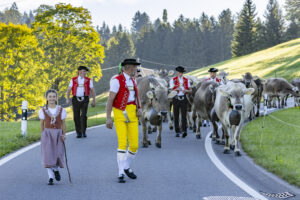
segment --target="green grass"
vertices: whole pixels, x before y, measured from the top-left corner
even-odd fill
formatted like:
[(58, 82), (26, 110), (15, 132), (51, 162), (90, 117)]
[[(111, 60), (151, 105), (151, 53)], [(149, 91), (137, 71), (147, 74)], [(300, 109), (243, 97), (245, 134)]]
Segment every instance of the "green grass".
[(193, 71), (188, 74), (193, 75), (200, 77), (208, 76), (208, 72), (207, 72), (210, 67), (215, 67), (220, 70), (224, 70), (229, 73), (229, 79), (234, 78), (240, 78), (242, 74), (245, 74), (246, 72), (250, 72), (254, 75), (265, 78), (276, 77), (274, 76), (285, 78), (290, 80), (296, 77), (300, 77), (300, 39), (296, 39), (273, 47), (265, 50), (260, 51), (247, 55), (241, 57), (235, 58), (210, 66)]
[[(253, 158), (255, 162), (271, 172), (279, 176), (288, 182), (297, 186), (300, 187), (300, 137), (300, 128), (287, 125), (276, 120), (268, 116), (264, 117), (261, 117), (247, 124), (243, 129), (241, 136), (241, 141), (243, 145), (243, 148), (248, 155)], [(271, 115), (276, 117), (288, 123), (300, 126), (300, 108), (290, 108), (288, 109), (272, 113)], [(262, 127), (264, 121), (264, 129)]]
[[(28, 123), (27, 137), (23, 138), (21, 135), (21, 121), (15, 122), (0, 122), (0, 157), (1, 157), (20, 148), (28, 145), (36, 141), (40, 140), (40, 122), (36, 113), (29, 118)], [(93, 108), (89, 105), (88, 112), (88, 127), (97, 125), (104, 124), (106, 120), (105, 109), (105, 104), (107, 100), (108, 93), (104, 93), (96, 97), (96, 106), (97, 107)], [(66, 121), (66, 127), (68, 132), (75, 130), (75, 126), (73, 120), (73, 113), (71, 107), (66, 108), (68, 115)]]

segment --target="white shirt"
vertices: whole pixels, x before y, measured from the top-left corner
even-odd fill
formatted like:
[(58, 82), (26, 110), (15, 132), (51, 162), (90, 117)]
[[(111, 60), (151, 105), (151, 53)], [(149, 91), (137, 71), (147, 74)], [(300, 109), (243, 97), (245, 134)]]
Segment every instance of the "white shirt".
[[(183, 75), (182, 77), (178, 77), (179, 83), (180, 84), (179, 88), (181, 88), (183, 90), (185, 89), (183, 85)], [(174, 86), (174, 84), (173, 77), (170, 81), (170, 88), (173, 88)], [(179, 91), (180, 92), (176, 95), (181, 96), (185, 95), (183, 91)], [(190, 80), (188, 78), (188, 88), (192, 87), (191, 86), (190, 84)]]
[[(78, 85), (76, 93), (76, 96), (81, 97), (85, 96), (84, 93), (85, 92), (84, 87), (84, 77), (78, 76)], [(72, 78), (69, 84), (69, 87), (72, 88), (73, 86), (73, 81)], [(89, 87), (92, 88), (93, 88), (93, 82), (91, 79), (90, 82)]]
[[(128, 88), (130, 93), (129, 96), (128, 101), (126, 102), (130, 102), (135, 101), (135, 94), (134, 85), (132, 80), (129, 75), (123, 72), (124, 76), (126, 80), (126, 84)], [(119, 80), (115, 78), (113, 78), (110, 82), (110, 90), (111, 92), (118, 93), (120, 87)], [(137, 84), (136, 82), (135, 80), (135, 84)]]
[[(67, 117), (67, 113), (65, 109), (63, 107), (61, 115), (61, 120), (63, 120)], [(43, 119), (45, 119), (45, 115), (42, 108), (41, 110), (40, 108), (39, 113), (39, 119), (45, 120)], [(56, 111), (57, 106), (54, 108), (49, 108), (48, 106), (48, 109), (52, 115), (54, 115)]]

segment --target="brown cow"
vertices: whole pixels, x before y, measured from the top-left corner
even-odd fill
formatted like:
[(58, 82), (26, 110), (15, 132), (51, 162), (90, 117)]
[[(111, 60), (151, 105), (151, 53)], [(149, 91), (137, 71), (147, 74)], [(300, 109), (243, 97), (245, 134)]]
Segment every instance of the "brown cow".
[(288, 95), (292, 95), (297, 97), (299, 96), (299, 92), (298, 88), (289, 83), (288, 81), (282, 78), (269, 78), (264, 85), (264, 92), (263, 90), (264, 96), (266, 93), (268, 100), (268, 107), (271, 107), (271, 98), (269, 97), (274, 97), (274, 96), (278, 98), (278, 108), (284, 108), (285, 104), (284, 101), (286, 96)]
[(216, 122), (211, 120), (211, 112), (214, 105), (216, 93), (215, 90), (219, 85), (219, 84), (212, 81), (205, 81), (200, 83), (199, 82), (198, 87), (199, 87), (196, 92), (194, 98), (194, 109), (196, 114), (198, 118), (198, 125), (196, 134), (196, 138), (199, 139), (201, 138), (200, 128), (202, 124), (202, 120), (212, 121), (213, 127), (213, 139), (219, 139), (218, 132), (217, 133), (218, 128)]

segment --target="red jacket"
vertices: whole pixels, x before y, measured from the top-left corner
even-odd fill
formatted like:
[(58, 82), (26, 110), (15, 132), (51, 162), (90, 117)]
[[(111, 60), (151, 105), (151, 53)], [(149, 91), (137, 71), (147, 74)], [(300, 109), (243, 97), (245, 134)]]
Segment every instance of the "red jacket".
[[(216, 82), (219, 83), (222, 81), (216, 77)], [(207, 78), (207, 79), (204, 80), (206, 81), (213, 80), (211, 78)]]
[[(84, 83), (84, 87), (85, 93), (84, 91), (85, 95), (84, 93), (85, 96), (89, 96), (90, 92), (90, 86), (89, 88), (90, 82), (90, 78), (86, 77), (85, 78)], [(72, 79), (73, 83), (72, 92), (73, 96), (77, 96), (76, 95), (78, 84), (78, 75), (77, 77), (73, 77)]]
[[(173, 78), (174, 86), (172, 89), (173, 90), (178, 89), (176, 88), (180, 87), (180, 84), (178, 76), (177, 76)], [(183, 85), (185, 90), (189, 90), (188, 83), (188, 79), (185, 77), (183, 77)], [(178, 93), (180, 92), (178, 91), (177, 91)]]
[[(113, 107), (115, 107), (116, 108), (124, 111), (125, 110), (127, 105), (130, 92), (128, 88), (127, 87), (126, 83), (126, 79), (123, 73), (114, 78), (116, 78), (119, 81), (120, 87), (115, 99), (114, 98)], [(138, 96), (138, 92), (136, 84), (134, 80), (135, 79), (132, 79), (133, 81), (135, 93), (136, 99), (136, 103), (138, 108), (140, 108)]]

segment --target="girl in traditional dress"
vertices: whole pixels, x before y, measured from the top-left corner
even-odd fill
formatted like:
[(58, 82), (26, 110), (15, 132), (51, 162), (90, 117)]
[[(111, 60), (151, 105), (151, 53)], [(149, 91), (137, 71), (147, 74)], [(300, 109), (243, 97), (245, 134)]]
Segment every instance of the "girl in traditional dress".
[(65, 139), (66, 130), (65, 119), (67, 115), (66, 110), (57, 104), (58, 95), (56, 91), (51, 89), (46, 92), (46, 97), (47, 101), (46, 106), (42, 108), (39, 112), (40, 123), (41, 137), (41, 148), (42, 162), (43, 166), (47, 169), (48, 175), (49, 176), (48, 185), (53, 185), (54, 176), (57, 181), (61, 180), (60, 174), (57, 167), (64, 168), (64, 145), (63, 143)]

